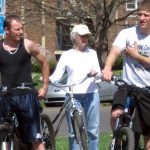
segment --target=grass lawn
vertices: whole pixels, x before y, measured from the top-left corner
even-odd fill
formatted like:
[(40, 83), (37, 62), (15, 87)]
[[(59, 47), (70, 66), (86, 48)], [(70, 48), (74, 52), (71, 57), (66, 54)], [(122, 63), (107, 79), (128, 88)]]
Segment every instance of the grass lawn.
[[(99, 150), (108, 150), (109, 148), (110, 143), (111, 139), (111, 133), (101, 133), (100, 136), (100, 140), (99, 144), (100, 142), (100, 146)], [(59, 150), (69, 150), (68, 145), (68, 138), (64, 137), (57, 137), (56, 140), (56, 149)]]
[[(99, 150), (109, 150), (109, 148), (111, 141), (112, 138), (111, 133), (101, 133), (100, 136), (99, 146)], [(56, 140), (56, 150), (69, 150), (68, 143), (68, 138), (66, 137), (57, 137)], [(142, 149), (140, 150), (143, 150), (143, 143), (143, 139), (141, 136), (140, 143), (141, 146), (140, 146)]]

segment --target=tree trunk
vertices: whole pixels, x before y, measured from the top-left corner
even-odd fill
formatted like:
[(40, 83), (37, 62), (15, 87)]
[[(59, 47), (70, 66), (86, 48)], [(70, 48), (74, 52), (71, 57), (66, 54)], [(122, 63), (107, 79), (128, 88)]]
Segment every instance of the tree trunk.
[(101, 69), (104, 67), (105, 61), (109, 51), (108, 48), (108, 43), (107, 34), (103, 32), (102, 32), (98, 34), (96, 34), (95, 40), (94, 47), (97, 52), (98, 57), (99, 61), (99, 62)]

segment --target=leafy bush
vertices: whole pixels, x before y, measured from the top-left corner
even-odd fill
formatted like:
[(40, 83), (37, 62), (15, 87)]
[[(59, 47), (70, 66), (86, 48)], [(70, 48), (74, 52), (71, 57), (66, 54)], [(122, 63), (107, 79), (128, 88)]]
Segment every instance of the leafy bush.
[(114, 70), (113, 73), (113, 75), (117, 76), (121, 76), (122, 74), (122, 70)]
[(41, 73), (41, 67), (40, 63), (36, 60), (35, 59), (32, 63), (32, 72)]
[[(32, 62), (32, 72), (41, 73), (41, 67), (40, 63), (36, 60), (35, 60), (33, 61)], [(56, 61), (55, 60), (51, 60), (48, 62), (49, 64), (51, 74), (54, 70), (56, 66)]]
[(33, 81), (36, 85), (36, 88), (39, 89), (42, 85), (42, 83), (39, 79), (41, 75), (41, 73), (34, 73), (36, 72), (32, 73), (32, 77)]
[(54, 60), (50, 60), (49, 63), (50, 69), (50, 73), (51, 75), (54, 71), (56, 67), (57, 62)]
[(117, 59), (117, 60), (114, 65), (113, 70), (121, 70), (123, 65), (123, 57), (121, 56), (120, 55)]

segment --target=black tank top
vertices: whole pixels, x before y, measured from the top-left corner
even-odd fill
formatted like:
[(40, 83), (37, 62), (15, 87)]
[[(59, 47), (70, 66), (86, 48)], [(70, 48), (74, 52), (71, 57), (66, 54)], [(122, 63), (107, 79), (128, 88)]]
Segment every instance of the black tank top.
[(8, 51), (4, 50), (3, 45), (3, 41), (0, 42), (0, 69), (1, 75), (2, 85), (5, 85), (9, 87), (15, 87), (15, 86), (20, 84), (21, 83), (30, 83), (32, 82), (32, 78), (31, 74), (32, 70), (31, 57), (26, 50), (24, 44), (24, 39), (22, 39), (19, 46), (18, 50), (14, 54), (10, 54)]

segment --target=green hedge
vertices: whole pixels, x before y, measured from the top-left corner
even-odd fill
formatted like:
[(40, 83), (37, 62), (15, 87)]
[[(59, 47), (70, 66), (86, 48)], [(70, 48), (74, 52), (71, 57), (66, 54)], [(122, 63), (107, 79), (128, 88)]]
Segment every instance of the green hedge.
[[(40, 64), (37, 60), (33, 60), (35, 61), (32, 61), (32, 72), (39, 73), (41, 73), (41, 65)], [(49, 62), (50, 72), (53, 72), (54, 68), (55, 70), (56, 65), (56, 61), (52, 60), (50, 61)]]
[(119, 57), (118, 57), (116, 62), (115, 63), (113, 67), (113, 70), (121, 70), (123, 65), (123, 57), (121, 56)]

